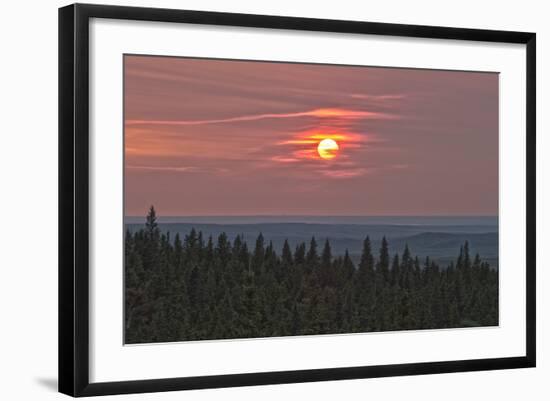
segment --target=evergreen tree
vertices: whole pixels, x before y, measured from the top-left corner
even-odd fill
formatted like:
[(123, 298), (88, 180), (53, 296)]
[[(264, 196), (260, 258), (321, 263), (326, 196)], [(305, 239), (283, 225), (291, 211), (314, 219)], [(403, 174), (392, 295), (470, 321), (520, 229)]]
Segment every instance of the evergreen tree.
[(334, 280), (332, 268), (332, 254), (330, 244), (327, 238), (324, 246), (321, 258), (320, 281), (321, 287), (329, 286), (332, 285)]
[(310, 242), (310, 246), (306, 257), (306, 263), (310, 269), (316, 268), (318, 266), (319, 262), (319, 258), (317, 252), (317, 243), (314, 236), (311, 240)]
[(377, 259), (373, 254), (370, 238), (366, 236), (357, 269), (347, 249), (343, 255), (334, 254), (330, 241), (326, 240), (319, 257), (315, 237), (309, 245), (298, 243), (293, 254), (287, 239), (279, 252), (271, 241), (266, 245), (263, 235), (259, 234), (251, 251), (241, 234), (231, 240), (222, 232), (215, 241), (211, 236), (205, 241), (202, 233), (193, 228), (182, 237), (162, 231), (158, 224), (155, 209), (151, 206), (142, 229), (125, 233), (124, 268), (125, 291), (124, 310), (125, 342), (132, 343), (356, 332), (391, 330), (491, 326), (498, 325), (498, 270), (493, 268), (478, 255), (470, 257), (470, 243), (464, 242), (455, 261), (444, 267), (428, 256), (422, 263), (406, 245), (400, 258), (396, 253), (390, 262), (388, 241), (383, 237)]
[(388, 281), (389, 275), (389, 254), (388, 243), (385, 236), (383, 236), (381, 244), (380, 253), (378, 265), (378, 269), (380, 272), (384, 281)]
[(306, 249), (305, 243), (300, 243), (296, 248), (294, 256), (294, 260), (296, 265), (302, 265), (305, 263), (305, 259)]
[(149, 238), (159, 237), (159, 232), (155, 210), (153, 206), (151, 206), (148, 214), (146, 217), (146, 232), (149, 236)]
[(293, 262), (292, 253), (290, 249), (290, 246), (287, 239), (285, 239), (284, 244), (282, 250), (282, 261), (286, 266), (290, 266)]
[(257, 275), (261, 274), (263, 272), (265, 252), (264, 245), (264, 238), (261, 232), (257, 238), (252, 259), (252, 268), (253, 272)]

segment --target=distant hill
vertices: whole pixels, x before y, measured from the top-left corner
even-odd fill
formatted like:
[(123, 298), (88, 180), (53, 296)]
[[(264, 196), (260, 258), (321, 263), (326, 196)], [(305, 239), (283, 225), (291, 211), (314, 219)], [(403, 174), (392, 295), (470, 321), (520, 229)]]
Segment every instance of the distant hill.
[[(347, 215), (333, 216), (297, 215), (269, 215), (227, 216), (166, 216), (162, 215), (157, 217), (159, 223), (221, 224), (226, 225), (284, 223), (334, 224), (343, 225), (391, 225), (412, 226), (416, 225), (427, 226), (487, 226), (498, 227), (498, 216), (345, 216)], [(125, 222), (131, 224), (142, 224), (145, 220), (145, 216), (125, 216)]]
[[(406, 243), (414, 254), (422, 258), (429, 256), (444, 265), (455, 259), (458, 254), (460, 246), (469, 241), (472, 254), (477, 253), (494, 267), (498, 267), (498, 226), (483, 224), (333, 224), (301, 223), (264, 223), (240, 224), (171, 223), (160, 223), (159, 226), (163, 232), (170, 232), (172, 237), (178, 232), (182, 238), (193, 228), (202, 232), (205, 239), (210, 235), (215, 238), (224, 231), (232, 241), (238, 235), (242, 236), (251, 248), (260, 232), (261, 232), (267, 241), (272, 241), (275, 249), (279, 252), (286, 238), (293, 248), (300, 242), (309, 242), (314, 235), (321, 247), (324, 240), (329, 238), (334, 255), (342, 255), (347, 249), (355, 263), (359, 262), (364, 238), (369, 235), (373, 243), (373, 247), (377, 249), (383, 236), (387, 237), (391, 253), (402, 253)], [(144, 224), (131, 223), (126, 225), (132, 232), (139, 230)]]
[(495, 267), (498, 267), (498, 233), (494, 232), (486, 233), (453, 233), (427, 232), (411, 236), (396, 238), (391, 241), (393, 248), (401, 250), (407, 244), (414, 254), (424, 257), (429, 256), (446, 264), (456, 259), (459, 250), (466, 240), (469, 242), (470, 248), (472, 255), (479, 253), (481, 257)]

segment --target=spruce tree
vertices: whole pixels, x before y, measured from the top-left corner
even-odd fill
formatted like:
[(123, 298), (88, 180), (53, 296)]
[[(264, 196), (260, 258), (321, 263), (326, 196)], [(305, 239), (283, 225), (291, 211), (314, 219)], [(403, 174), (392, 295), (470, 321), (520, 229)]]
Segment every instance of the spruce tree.
[(383, 236), (381, 244), (380, 253), (378, 265), (378, 269), (381, 274), (384, 281), (387, 282), (389, 277), (389, 252), (388, 243), (385, 236)]
[(288, 239), (279, 250), (270, 241), (266, 246), (263, 234), (258, 236), (251, 252), (241, 234), (230, 240), (224, 232), (214, 241), (211, 236), (204, 242), (202, 233), (193, 228), (187, 233), (176, 233), (172, 236), (158, 225), (155, 209), (151, 206), (142, 229), (125, 232), (124, 264), (125, 284), (124, 316), (125, 342), (130, 343), (178, 341), (229, 338), (360, 332), (391, 330), (498, 325), (498, 269), (492, 267), (477, 254), (471, 259), (469, 242), (463, 243), (456, 259), (446, 266), (427, 256), (422, 264), (406, 245), (401, 258), (396, 253), (390, 265), (388, 241), (383, 237), (378, 257), (374, 258), (370, 238), (365, 238), (357, 270), (347, 249), (343, 255), (334, 255), (330, 241), (326, 240), (319, 258), (315, 237), (308, 246), (300, 242), (292, 254)]

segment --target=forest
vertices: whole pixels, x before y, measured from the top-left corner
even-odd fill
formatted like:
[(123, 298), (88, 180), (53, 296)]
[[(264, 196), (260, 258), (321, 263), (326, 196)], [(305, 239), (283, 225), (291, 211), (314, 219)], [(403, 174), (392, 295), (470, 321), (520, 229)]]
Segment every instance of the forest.
[(279, 252), (260, 234), (251, 248), (239, 235), (231, 242), (223, 232), (217, 238), (207, 237), (193, 229), (182, 238), (161, 232), (157, 224), (155, 210), (151, 206), (144, 228), (132, 233), (128, 229), (125, 234), (125, 344), (163, 342), (346, 333), (487, 326), (498, 325), (498, 271), (482, 260), (478, 254), (471, 256), (468, 241), (458, 249), (456, 260), (446, 266), (440, 266), (428, 257), (421, 261), (406, 247), (402, 254), (390, 255), (388, 242), (383, 238), (380, 250), (373, 250), (368, 235), (364, 240), (361, 259), (356, 267), (347, 252), (342, 256), (333, 256), (329, 240), (319, 245), (314, 236), (308, 244), (302, 243), (291, 249), (287, 241)]

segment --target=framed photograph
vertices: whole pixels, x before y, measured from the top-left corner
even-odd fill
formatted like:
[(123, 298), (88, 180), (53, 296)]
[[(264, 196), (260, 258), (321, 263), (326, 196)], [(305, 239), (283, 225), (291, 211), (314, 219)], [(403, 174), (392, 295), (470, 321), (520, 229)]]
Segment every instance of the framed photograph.
[(535, 34), (531, 33), (223, 13), (77, 4), (59, 9), (59, 391), (74, 396), (84, 396), (533, 367), (535, 360)]

